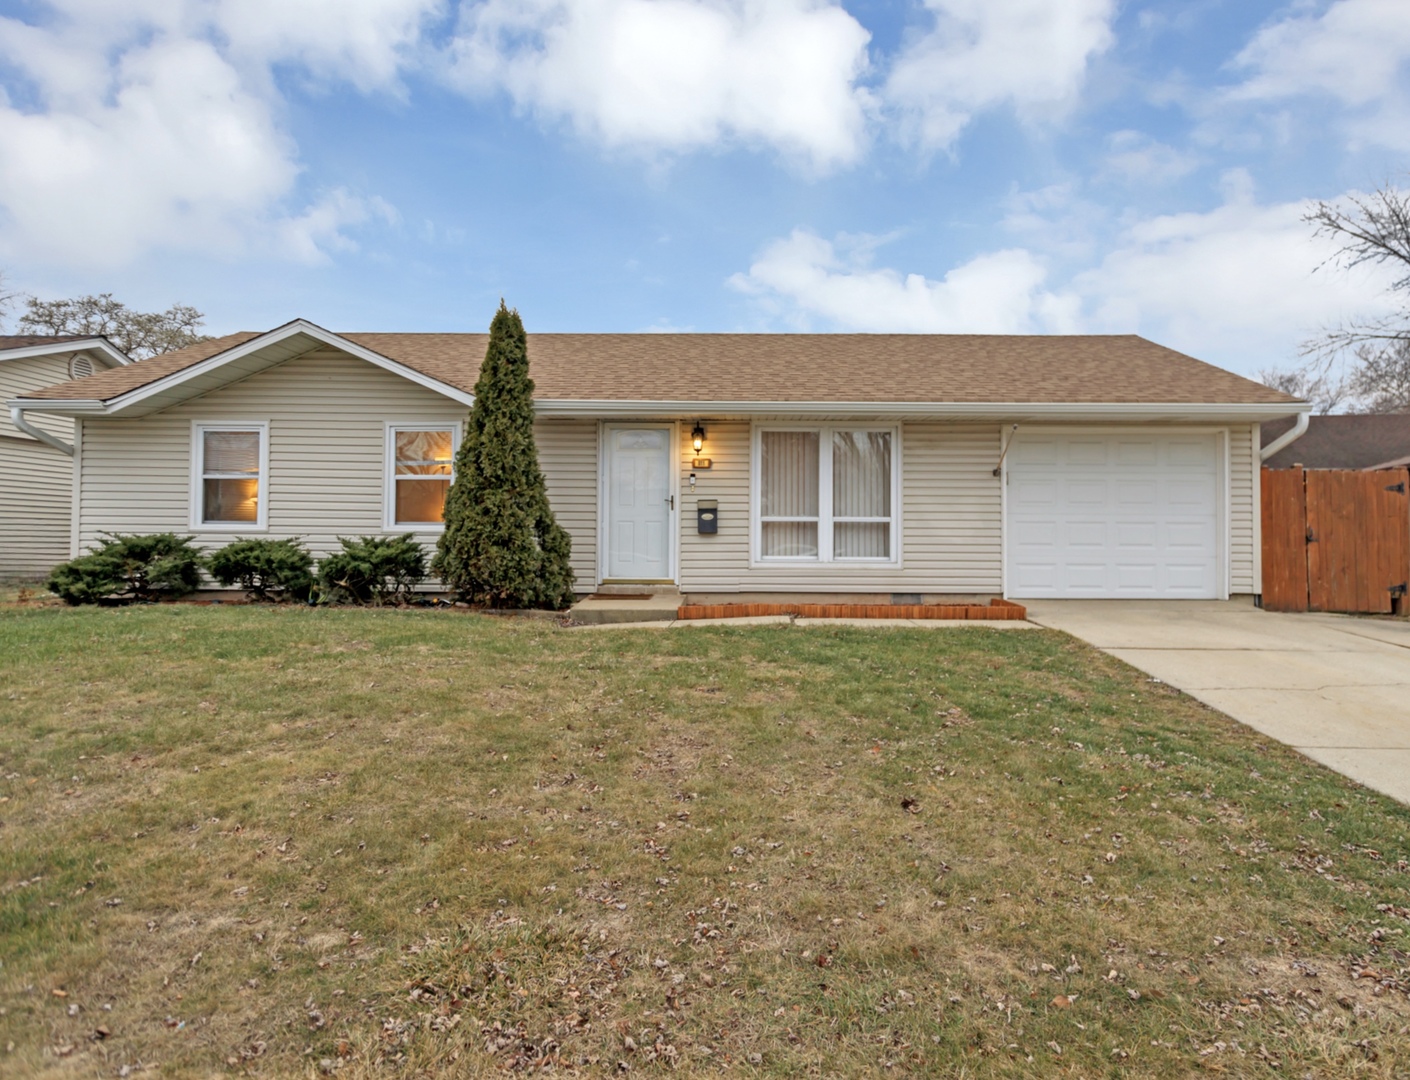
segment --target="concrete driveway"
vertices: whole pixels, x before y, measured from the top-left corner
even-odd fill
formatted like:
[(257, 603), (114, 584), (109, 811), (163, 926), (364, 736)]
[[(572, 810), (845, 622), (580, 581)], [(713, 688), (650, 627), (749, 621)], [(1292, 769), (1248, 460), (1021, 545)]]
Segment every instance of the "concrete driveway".
[(1335, 615), (1270, 613), (1254, 608), (1250, 602), (1029, 601), (1029, 618), (1041, 625), (1065, 631), (1174, 686), (1210, 706), (1373, 789), (1410, 804), (1410, 621), (1371, 619)]

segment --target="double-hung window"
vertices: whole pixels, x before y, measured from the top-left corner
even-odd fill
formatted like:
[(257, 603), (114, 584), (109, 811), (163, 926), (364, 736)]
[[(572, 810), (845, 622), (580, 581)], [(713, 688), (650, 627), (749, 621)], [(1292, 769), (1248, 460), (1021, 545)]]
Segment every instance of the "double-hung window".
[(839, 426), (764, 428), (756, 429), (755, 456), (755, 546), (759, 562), (896, 562), (898, 533), (895, 510), (897, 480), (894, 430)]
[(387, 528), (438, 529), (442, 527), (445, 501), (453, 476), (453, 461), (458, 442), (458, 428), (452, 424), (433, 425), (388, 425), (387, 434), (388, 461), (386, 522)]
[(191, 527), (198, 529), (263, 529), (266, 525), (267, 493), (268, 428), (266, 423), (197, 423), (193, 425), (192, 500)]

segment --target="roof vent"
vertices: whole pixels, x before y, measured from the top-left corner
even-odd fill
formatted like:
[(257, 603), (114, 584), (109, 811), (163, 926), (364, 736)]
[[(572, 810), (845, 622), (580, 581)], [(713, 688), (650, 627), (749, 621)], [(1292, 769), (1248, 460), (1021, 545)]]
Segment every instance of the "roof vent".
[(95, 367), (91, 358), (81, 354), (75, 354), (70, 357), (68, 368), (70, 379), (82, 379), (95, 373)]

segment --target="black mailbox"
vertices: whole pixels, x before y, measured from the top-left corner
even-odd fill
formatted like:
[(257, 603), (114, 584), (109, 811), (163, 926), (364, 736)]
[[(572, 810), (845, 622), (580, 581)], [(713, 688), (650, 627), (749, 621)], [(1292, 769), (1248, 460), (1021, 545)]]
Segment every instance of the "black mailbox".
[(717, 534), (718, 518), (717, 500), (697, 500), (697, 526), (699, 534)]

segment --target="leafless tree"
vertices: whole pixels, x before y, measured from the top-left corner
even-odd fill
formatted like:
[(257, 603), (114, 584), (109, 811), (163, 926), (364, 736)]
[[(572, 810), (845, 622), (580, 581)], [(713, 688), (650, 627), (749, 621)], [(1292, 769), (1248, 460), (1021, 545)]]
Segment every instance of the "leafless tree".
[(1313, 405), (1315, 412), (1320, 415), (1331, 413), (1348, 404), (1353, 392), (1346, 377), (1319, 363), (1313, 362), (1299, 367), (1287, 369), (1265, 369), (1256, 376), (1263, 384), (1309, 402)]
[(1410, 339), (1397, 341), (1379, 348), (1363, 344), (1356, 351), (1358, 362), (1348, 380), (1350, 394), (1356, 402), (1356, 411), (1379, 413), (1395, 413), (1410, 412)]
[(1361, 345), (1410, 340), (1410, 195), (1387, 182), (1369, 195), (1349, 197), (1339, 203), (1320, 201), (1304, 215), (1304, 221), (1314, 227), (1314, 234), (1335, 240), (1340, 248), (1326, 263), (1347, 270), (1364, 265), (1390, 265), (1399, 276), (1388, 287), (1401, 301), (1402, 310), (1389, 316), (1355, 320), (1330, 328), (1304, 345), (1304, 354), (1324, 360)]
[(0, 329), (4, 328), (10, 311), (18, 297), (17, 293), (8, 286), (4, 272), (0, 270)]
[(1390, 266), (1395, 274), (1388, 288), (1401, 310), (1385, 316), (1352, 320), (1330, 328), (1304, 344), (1302, 352), (1308, 359), (1306, 366), (1286, 372), (1265, 372), (1265, 383), (1271, 377), (1285, 380), (1286, 388), (1312, 402), (1323, 412), (1345, 407), (1353, 411), (1384, 412), (1410, 411), (1410, 194), (1387, 182), (1368, 195), (1348, 197), (1340, 202), (1319, 202), (1303, 217), (1313, 227), (1315, 235), (1332, 239), (1339, 247), (1326, 264), (1348, 270), (1361, 266)]
[(42, 334), (107, 336), (116, 346), (135, 358), (140, 359), (181, 348), (209, 339), (198, 332), (204, 321), (204, 314), (189, 305), (175, 304), (164, 312), (148, 313), (135, 311), (113, 298), (111, 292), (70, 299), (47, 301), (31, 296), (26, 299), (26, 310), (19, 320), (18, 328), (21, 332)]

